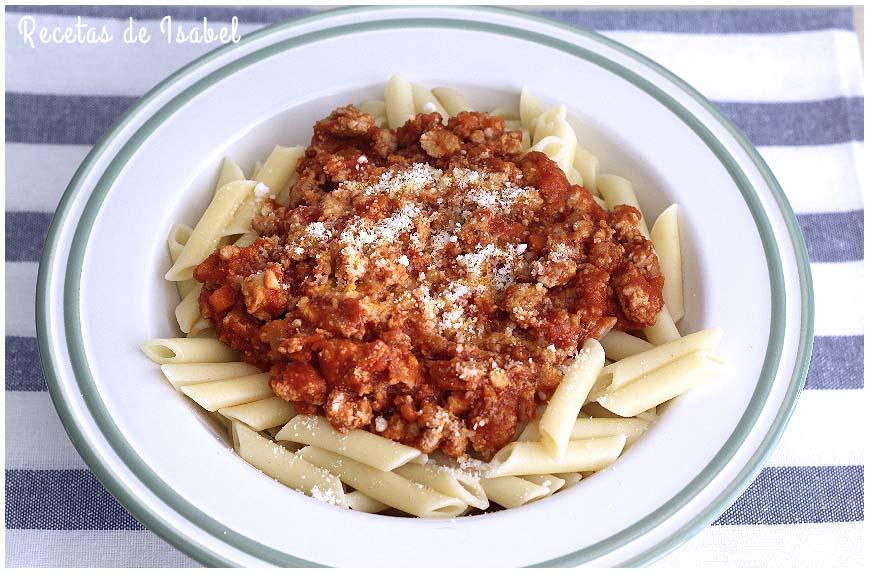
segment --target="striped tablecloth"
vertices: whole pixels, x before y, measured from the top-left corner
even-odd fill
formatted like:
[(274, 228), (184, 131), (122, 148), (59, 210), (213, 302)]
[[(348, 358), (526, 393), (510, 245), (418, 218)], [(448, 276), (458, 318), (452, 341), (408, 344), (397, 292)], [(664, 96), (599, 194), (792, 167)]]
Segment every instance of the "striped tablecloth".
[[(863, 557), (864, 484), (862, 425), (864, 418), (864, 213), (861, 193), (864, 107), (862, 66), (850, 9), (633, 11), (552, 11), (543, 13), (567, 23), (595, 29), (648, 55), (687, 80), (717, 104), (754, 142), (781, 182), (795, 210), (807, 240), (816, 293), (816, 339), (806, 388), (783, 440), (756, 481), (713, 525), (658, 563), (666, 565), (833, 566), (861, 564)], [(9, 7), (6, 13), (6, 453), (6, 565), (15, 566), (183, 566), (196, 564), (140, 525), (96, 480), (72, 447), (51, 404), (38, 364), (34, 322), (34, 291), (41, 246), (54, 209), (69, 179), (91, 146), (124, 110), (155, 83), (209, 48), (161, 43), (133, 46), (119, 42), (129, 16), (156, 32), (159, 19), (168, 14), (179, 20), (240, 18), (242, 35), (268, 23), (305, 14), (309, 11), (295, 8), (69, 7)], [(110, 45), (26, 45), (18, 32), (19, 21), (29, 15), (41, 26), (72, 25), (80, 15), (84, 24), (106, 26), (117, 40)]]

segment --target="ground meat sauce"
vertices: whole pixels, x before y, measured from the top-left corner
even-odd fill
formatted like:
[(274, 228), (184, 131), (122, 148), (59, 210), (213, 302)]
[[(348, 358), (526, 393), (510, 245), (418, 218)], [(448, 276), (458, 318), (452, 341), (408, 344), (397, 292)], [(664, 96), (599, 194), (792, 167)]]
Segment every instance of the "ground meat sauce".
[(651, 244), (639, 231), (640, 212), (624, 204), (607, 214), (584, 187), (569, 184), (557, 165), (540, 152), (520, 153), (521, 133), (505, 131), (503, 119), (481, 113), (463, 112), (444, 125), (438, 113), (420, 114), (395, 131), (377, 128), (372, 117), (349, 105), (318, 122), (289, 194), (289, 207), (267, 198), (252, 225), (261, 237), (248, 247), (222, 246), (197, 267), (194, 277), (205, 284), (200, 299), (201, 314), (211, 321), (220, 339), (239, 351), (244, 360), (270, 372), (272, 389), (303, 413), (321, 413), (341, 432), (359, 427), (428, 452), (438, 449), (455, 458), (472, 451), (485, 459), (514, 438), (518, 423), (534, 417), (537, 403), (547, 401), (562, 378), (562, 368), (587, 338), (598, 338), (612, 328), (631, 330), (653, 325), (662, 304), (663, 278)]

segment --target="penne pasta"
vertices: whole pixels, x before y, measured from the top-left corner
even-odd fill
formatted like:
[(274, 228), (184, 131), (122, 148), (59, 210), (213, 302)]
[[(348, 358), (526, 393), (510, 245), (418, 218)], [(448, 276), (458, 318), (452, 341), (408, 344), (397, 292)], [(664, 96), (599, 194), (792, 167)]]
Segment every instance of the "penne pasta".
[(601, 390), (611, 392), (668, 364), (679, 358), (696, 351), (701, 350), (711, 353), (718, 347), (722, 336), (722, 329), (712, 328), (688, 335), (649, 350), (618, 361), (604, 368), (600, 377), (606, 384)]
[(380, 513), (390, 508), (389, 506), (374, 499), (360, 491), (354, 491), (345, 495), (350, 509), (367, 513)]
[(244, 234), (236, 240), (234, 246), (245, 247), (249, 246), (260, 237), (255, 231), (251, 231)]
[(661, 345), (678, 340), (681, 336), (668, 310), (665, 303), (656, 319), (656, 323), (651, 327), (643, 329), (643, 333), (652, 344)]
[(519, 111), (518, 107), (506, 106), (499, 106), (490, 111), (489, 115), (500, 117), (508, 121), (516, 121), (518, 126), (510, 129), (519, 129), (521, 126)]
[(435, 88), (431, 91), (451, 117), (457, 115), (462, 112), (469, 111), (473, 111), (460, 91), (449, 88)]
[(242, 203), (253, 192), (256, 182), (243, 180), (229, 183), (217, 191), (214, 198), (199, 221), (194, 228), (191, 235), (177, 259), (165, 276), (167, 280), (179, 281), (192, 278), (195, 267), (214, 251), (222, 237), (227, 226)]
[(678, 322), (684, 315), (684, 307), (680, 237), (678, 219), (678, 206), (674, 204), (667, 208), (656, 220), (652, 227), (650, 234), (659, 261), (661, 272), (664, 276), (663, 297), (673, 322)]
[(259, 372), (258, 368), (243, 362), (224, 362), (222, 363), (169, 363), (161, 365), (161, 370), (169, 382), (177, 389), (183, 386), (255, 374)]
[(639, 210), (641, 214), (640, 229), (644, 237), (649, 238), (649, 232), (643, 212), (640, 206), (632, 186), (630, 182), (625, 178), (609, 174), (598, 175), (597, 182), (598, 191), (606, 202), (608, 210), (612, 211), (617, 205), (629, 205), (634, 207)]
[(252, 176), (251, 179), (256, 179), (263, 165), (263, 163), (261, 160), (257, 160), (254, 165), (252, 172)]
[(371, 100), (360, 103), (359, 110), (376, 118), (386, 118), (386, 105), (384, 101), (380, 100)]
[[(193, 229), (187, 225), (181, 224), (176, 224), (171, 228), (167, 242), (170, 257), (170, 261), (173, 265), (189, 239)], [(179, 293), (179, 295), (182, 299), (195, 287), (195, 281), (190, 280), (179, 281), (175, 283)]]
[(557, 477), (565, 481), (565, 483), (561, 489), (567, 489), (575, 485), (580, 482), (583, 478), (581, 473), (575, 472), (577, 473), (569, 473), (553, 474)]
[(412, 82), (411, 86), (415, 113), (431, 113), (436, 112), (440, 114), (443, 123), (447, 122), (449, 115), (446, 110), (436, 98), (430, 89)]
[(269, 383), (269, 373), (260, 373), (235, 378), (195, 384), (181, 387), (181, 391), (205, 409), (212, 412), (229, 407), (265, 399), (274, 395)]
[(232, 159), (226, 157), (221, 161), (221, 166), (216, 184), (214, 188), (215, 192), (227, 184), (231, 182), (243, 180), (245, 179), (243, 171)]
[(238, 359), (237, 353), (221, 342), (215, 339), (165, 338), (146, 341), (141, 348), (147, 357), (158, 364), (176, 364), (202, 362), (230, 362)]
[[(623, 435), (627, 438), (625, 448), (631, 445), (648, 430), (651, 421), (635, 418), (629, 418), (596, 417), (592, 418), (578, 418), (574, 422), (569, 435), (569, 440), (575, 440)], [(539, 441), (540, 435), (538, 421), (531, 421), (517, 441)]]
[[(175, 308), (175, 314), (176, 320), (182, 332), (189, 334), (193, 328), (201, 319), (199, 307), (199, 299), (203, 284), (197, 282), (193, 287)], [(208, 324), (206, 321), (206, 328)]]
[(691, 353), (667, 364), (656, 370), (612, 391), (608, 391), (598, 398), (597, 402), (607, 409), (622, 416), (636, 416), (647, 410), (665, 402), (720, 374), (723, 362), (705, 351), (701, 350)]
[(581, 146), (577, 145), (575, 149), (575, 153), (573, 161), (573, 166), (580, 174), (583, 182), (580, 184), (595, 195), (599, 195), (597, 184), (597, 180), (599, 168), (599, 159), (585, 148)]
[(410, 480), (424, 485), (447, 496), (454, 497), (474, 508), (485, 509), (489, 507), (489, 501), (480, 484), (479, 478), (466, 473), (453, 470), (431, 463), (425, 464), (406, 464), (393, 470), (399, 475)]
[(299, 415), (290, 420), (278, 434), (275, 439), (309, 445), (340, 454), (384, 471), (391, 471), (407, 463), (425, 463), (427, 456), (416, 449), (388, 439), (373, 433), (358, 429), (343, 433), (337, 432), (323, 416)]
[(272, 396), (264, 399), (239, 405), (222, 408), (218, 412), (228, 418), (240, 421), (255, 430), (260, 431), (284, 425), (296, 415), (295, 408), (288, 402), (276, 396)]
[(607, 358), (614, 361), (618, 361), (628, 357), (654, 348), (654, 345), (640, 338), (631, 335), (625, 332), (614, 330), (610, 330), (606, 335), (601, 338), (600, 342), (603, 347)]
[(383, 471), (348, 458), (313, 446), (307, 446), (297, 452), (302, 458), (336, 475), (345, 483), (368, 496), (388, 506), (418, 517), (430, 518), (435, 517), (455, 517), (462, 514), (469, 506), (459, 500), (442, 494), (431, 489), (406, 479), (392, 472)]
[(621, 454), (627, 438), (623, 435), (569, 441), (563, 460), (558, 461), (551, 456), (542, 444), (534, 442), (512, 442), (497, 452), (492, 460), (493, 468), (491, 475), (494, 477), (510, 475), (526, 475), (546, 473), (563, 473), (585, 471), (597, 471), (611, 464)]
[(578, 185), (583, 186), (583, 180), (582, 176), (578, 170), (574, 167), (570, 167), (567, 173), (567, 177), (568, 181), (571, 185)]
[(567, 481), (552, 474), (540, 474), (538, 475), (533, 475), (523, 476), (524, 479), (548, 489), (548, 495), (552, 495), (564, 487)]
[(543, 112), (543, 108), (539, 101), (527, 88), (523, 88), (520, 95), (519, 108), (519, 115), (522, 126), (532, 134), (533, 132), (537, 118)]
[(559, 385), (550, 399), (547, 407), (539, 423), (540, 441), (547, 452), (557, 461), (563, 461), (566, 454), (571, 432), (580, 410), (597, 378), (604, 366), (604, 350), (597, 340), (589, 339), (573, 361), (567, 368)]
[(566, 122), (566, 108), (563, 104), (559, 104), (540, 113), (535, 120), (532, 131), (532, 143), (536, 145), (540, 141), (546, 137), (555, 135), (560, 137), (566, 126), (572, 133), (572, 129)]
[(525, 479), (513, 476), (494, 477), (481, 479), (481, 484), (488, 499), (507, 509), (518, 507), (545, 497), (549, 494), (549, 489)]
[(336, 476), (318, 467), (296, 454), (269, 440), (240, 422), (233, 421), (231, 427), (233, 447), (241, 458), (268, 476), (289, 487), (303, 492), (307, 495), (345, 509), (348, 505), (342, 484)]
[(257, 183), (254, 193), (250, 194), (236, 212), (224, 231), (224, 235), (246, 234), (251, 231), (251, 223), (254, 217), (259, 214), (263, 200), (270, 193), (279, 198), (287, 195), (290, 182), (295, 176), (297, 163), (304, 154), (305, 148), (301, 146), (291, 147), (276, 146), (261, 167), (254, 173), (254, 179)]
[(393, 75), (386, 84), (384, 96), (388, 126), (394, 129), (402, 126), (415, 115), (413, 92), (410, 82), (398, 76)]

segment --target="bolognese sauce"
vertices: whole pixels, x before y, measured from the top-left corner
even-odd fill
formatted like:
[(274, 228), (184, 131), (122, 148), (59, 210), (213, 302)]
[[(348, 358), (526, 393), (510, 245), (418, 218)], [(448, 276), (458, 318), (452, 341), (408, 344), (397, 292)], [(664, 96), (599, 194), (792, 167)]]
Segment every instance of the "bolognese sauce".
[(653, 325), (662, 306), (663, 279), (652, 245), (640, 232), (640, 212), (624, 204), (607, 213), (584, 187), (570, 184), (558, 166), (540, 152), (520, 153), (521, 133), (506, 131), (502, 118), (464, 111), (444, 124), (437, 113), (419, 114), (396, 130), (378, 128), (372, 117), (348, 105), (318, 122), (289, 193), (289, 206), (267, 198), (252, 226), (261, 237), (248, 247), (222, 246), (197, 267), (194, 278), (204, 283), (199, 306), (221, 340), (239, 351), (243, 360), (269, 371), (272, 390), (302, 413), (321, 413), (337, 430), (364, 429), (428, 452), (438, 449), (454, 458), (472, 451), (485, 459), (513, 439), (518, 423), (534, 417), (537, 405), (548, 400), (562, 378), (562, 369), (588, 338), (599, 338), (611, 329), (632, 330)]

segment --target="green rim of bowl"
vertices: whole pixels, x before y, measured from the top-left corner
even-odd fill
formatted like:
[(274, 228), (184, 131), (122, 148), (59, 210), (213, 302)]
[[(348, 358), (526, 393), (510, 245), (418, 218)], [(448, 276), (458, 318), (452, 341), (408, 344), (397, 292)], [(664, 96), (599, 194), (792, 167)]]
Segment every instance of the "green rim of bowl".
[[(97, 183), (81, 215), (70, 249), (63, 300), (66, 339), (78, 387), (89, 411), (109, 444), (134, 475), (157, 497), (199, 529), (242, 552), (261, 560), (284, 566), (312, 566), (319, 565), (273, 549), (237, 533), (203, 513), (169, 487), (137, 455), (112, 420), (101, 399), (87, 362), (81, 331), (79, 298), (81, 273), (89, 233), (104, 198), (124, 165), (156, 128), (196, 94), (252, 63), (301, 45), (340, 35), (399, 27), (456, 28), (515, 37), (572, 54), (614, 73), (652, 96), (688, 125), (706, 144), (726, 168), (743, 195), (755, 221), (763, 243), (770, 274), (772, 317), (769, 342), (760, 379), (748, 407), (730, 438), (703, 471), (669, 501), (624, 530), (578, 551), (538, 564), (546, 566), (576, 565), (603, 556), (648, 532), (686, 505), (720, 472), (746, 438), (760, 414), (777, 372), (785, 333), (785, 297), (783, 273), (774, 235), (755, 190), (730, 154), (705, 126), (670, 96), (639, 75), (591, 51), (547, 35), (479, 21), (454, 18), (400, 18), (364, 22), (315, 31), (274, 43), (229, 63), (186, 88), (146, 120), (117, 153)], [(149, 102), (196, 69), (238, 46), (229, 45), (204, 55), (167, 78), (144, 96), (93, 148), (72, 179), (58, 207), (47, 238), (39, 270), (37, 289), (37, 333), (43, 370), (54, 405), (77, 450), (107, 489), (144, 525), (199, 562), (209, 565), (239, 565), (189, 538), (148, 507), (129, 490), (113, 469), (102, 461), (84, 435), (64, 398), (49, 339), (49, 272), (72, 199), (81, 191), (81, 182), (121, 130), (132, 121)], [(811, 352), (814, 307), (808, 259), (803, 238), (790, 205), (767, 165), (741, 132), (693, 88), (664, 68), (632, 50), (594, 32), (570, 27), (536, 16), (505, 9), (471, 7), (464, 11), (507, 13), (553, 25), (613, 48), (662, 74), (706, 108), (729, 130), (749, 155), (772, 192), (787, 224), (796, 255), (801, 287), (801, 336), (796, 363), (785, 399), (761, 445), (736, 478), (692, 521), (623, 565), (637, 565), (651, 562), (679, 546), (719, 515), (762, 469), (762, 463), (782, 434), (806, 376)], [(270, 26), (246, 36), (243, 43), (314, 21), (350, 12), (376, 14), (389, 8), (364, 8), (334, 10)]]

